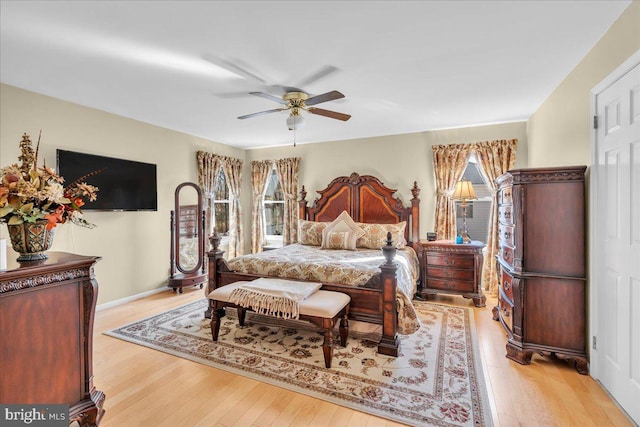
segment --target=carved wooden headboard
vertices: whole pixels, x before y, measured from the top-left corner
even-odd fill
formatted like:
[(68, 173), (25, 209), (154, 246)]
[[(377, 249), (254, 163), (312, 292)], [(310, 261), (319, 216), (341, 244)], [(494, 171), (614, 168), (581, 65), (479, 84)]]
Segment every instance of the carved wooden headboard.
[(318, 191), (320, 197), (316, 199), (311, 207), (307, 207), (306, 191), (303, 185), (299, 205), (299, 218), (311, 221), (332, 221), (345, 209), (356, 222), (389, 224), (407, 221), (405, 236), (409, 244), (416, 243), (419, 239), (419, 189), (416, 181), (411, 191), (413, 196), (410, 207), (404, 207), (401, 201), (393, 196), (397, 190), (388, 188), (376, 177), (369, 175), (360, 175), (354, 172), (349, 176), (343, 176), (336, 178), (323, 190)]

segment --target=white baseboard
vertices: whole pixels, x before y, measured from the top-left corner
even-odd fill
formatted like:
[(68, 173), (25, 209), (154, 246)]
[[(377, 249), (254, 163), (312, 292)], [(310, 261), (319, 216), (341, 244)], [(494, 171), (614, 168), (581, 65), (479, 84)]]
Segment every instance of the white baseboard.
[(127, 297), (106, 303), (97, 305), (95, 310), (98, 311), (116, 306), (139, 299), (143, 298), (165, 291), (171, 290), (172, 289), (166, 286), (155, 289), (138, 294)]

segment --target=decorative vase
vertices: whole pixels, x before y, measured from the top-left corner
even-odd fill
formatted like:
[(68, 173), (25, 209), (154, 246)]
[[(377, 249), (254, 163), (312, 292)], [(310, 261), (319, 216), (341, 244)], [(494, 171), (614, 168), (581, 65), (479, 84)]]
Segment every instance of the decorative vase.
[(17, 225), (7, 225), (10, 239), (14, 250), (20, 254), (16, 261), (20, 262), (47, 259), (49, 257), (45, 252), (50, 249), (53, 243), (55, 228), (48, 230), (46, 227), (48, 222), (45, 218), (32, 223), (25, 222)]

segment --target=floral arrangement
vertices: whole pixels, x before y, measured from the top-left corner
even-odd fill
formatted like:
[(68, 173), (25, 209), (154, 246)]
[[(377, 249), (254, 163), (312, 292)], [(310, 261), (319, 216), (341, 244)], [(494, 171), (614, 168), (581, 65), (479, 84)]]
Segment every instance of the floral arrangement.
[(14, 164), (0, 169), (0, 222), (10, 225), (17, 225), (27, 222), (32, 223), (45, 218), (48, 222), (46, 228), (50, 230), (60, 224), (68, 221), (81, 226), (92, 228), (96, 226), (84, 220), (81, 207), (85, 204), (85, 200), (92, 201), (96, 200), (98, 188), (88, 184), (83, 180), (97, 172), (92, 173), (82, 177), (66, 186), (62, 186), (65, 180), (45, 164), (41, 168), (37, 166), (38, 151), (40, 143), (41, 132), (34, 152), (29, 134), (24, 133), (20, 143), (21, 155), (18, 159), (22, 165)]

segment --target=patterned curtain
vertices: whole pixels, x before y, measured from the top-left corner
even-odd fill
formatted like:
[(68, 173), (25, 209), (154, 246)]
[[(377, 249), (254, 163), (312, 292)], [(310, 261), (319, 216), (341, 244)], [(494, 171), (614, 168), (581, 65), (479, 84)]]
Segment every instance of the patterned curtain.
[(297, 203), (298, 183), (298, 179), (300, 162), (300, 158), (285, 158), (276, 161), (276, 168), (285, 198), (284, 207), (283, 244), (286, 245), (297, 242), (298, 226), (298, 207)]
[(498, 287), (498, 275), (496, 261), (499, 240), (498, 231), (498, 211), (496, 178), (505, 173), (514, 167), (518, 140), (515, 139), (511, 140), (500, 140), (488, 142), (483, 142), (472, 144), (473, 149), (482, 173), (491, 191), (492, 199), (490, 213), (486, 256), (484, 257), (482, 275), (482, 286), (491, 296), (496, 296)]
[(229, 188), (230, 206), (229, 231), (229, 236), (228, 259), (244, 254), (244, 247), (242, 221), (242, 211), (240, 201), (240, 193), (242, 177), (242, 160), (229, 157), (220, 156), (223, 170), (226, 176)]
[(256, 253), (261, 252), (265, 242), (264, 211), (264, 194), (273, 165), (273, 161), (267, 160), (265, 161), (252, 161), (251, 166), (251, 178), (253, 194), (252, 222), (251, 231), (251, 252)]
[(454, 239), (456, 235), (456, 224), (455, 205), (452, 199), (455, 190), (455, 186), (462, 176), (468, 162), (471, 152), (471, 144), (451, 144), (449, 145), (436, 145), (432, 146), (435, 177), (437, 193), (436, 200), (435, 227), (439, 239)]
[[(197, 157), (198, 171), (198, 178), (199, 184), (204, 194), (205, 200), (206, 217), (208, 222), (207, 227), (208, 232), (212, 235), (214, 224), (210, 220), (212, 217), (213, 203), (213, 199), (215, 180), (219, 172), (221, 166), (220, 157), (212, 153), (202, 151), (198, 151), (196, 157)], [(208, 247), (208, 243), (204, 246)]]

